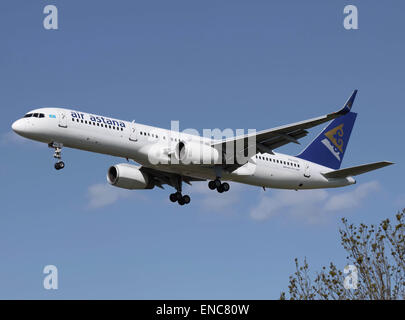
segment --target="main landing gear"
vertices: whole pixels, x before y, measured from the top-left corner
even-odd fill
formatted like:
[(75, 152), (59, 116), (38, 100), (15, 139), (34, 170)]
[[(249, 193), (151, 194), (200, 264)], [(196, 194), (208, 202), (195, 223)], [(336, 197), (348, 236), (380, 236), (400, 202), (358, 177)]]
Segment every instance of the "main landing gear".
[(230, 187), (230, 186), (227, 182), (221, 183), (221, 180), (218, 178), (214, 179), (216, 180), (210, 181), (209, 181), (208, 185), (209, 189), (214, 190), (216, 189), (219, 193), (221, 193), (229, 191)]
[(170, 194), (169, 198), (171, 202), (178, 202), (178, 204), (182, 206), (190, 203), (191, 199), (189, 195), (182, 195), (182, 179), (181, 175), (176, 177), (172, 177), (171, 185), (177, 190), (177, 192)]
[(48, 146), (51, 148), (55, 149), (55, 151), (53, 157), (58, 160), (55, 164), (54, 166), (56, 170), (60, 170), (64, 168), (65, 167), (65, 163), (62, 161), (61, 160), (62, 158), (61, 153), (63, 145), (58, 143), (50, 143)]
[(186, 195), (182, 195), (182, 193), (178, 191), (178, 192), (170, 194), (170, 201), (174, 202), (178, 202), (179, 205), (182, 205), (190, 203), (191, 199), (190, 196)]

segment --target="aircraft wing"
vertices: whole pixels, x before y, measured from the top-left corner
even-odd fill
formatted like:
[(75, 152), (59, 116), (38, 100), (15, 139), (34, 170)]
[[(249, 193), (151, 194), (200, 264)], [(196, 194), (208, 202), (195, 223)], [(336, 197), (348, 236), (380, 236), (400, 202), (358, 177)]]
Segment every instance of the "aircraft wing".
[[(175, 187), (179, 183), (178, 179), (179, 175), (166, 172), (142, 166), (140, 169), (143, 172), (147, 173), (152, 179), (155, 185), (160, 188), (164, 189), (163, 186), (165, 184)], [(186, 183), (190, 185), (191, 185), (191, 182), (196, 181), (206, 181), (206, 179), (202, 179), (184, 175), (181, 175), (181, 180)]]
[(322, 174), (327, 178), (346, 178), (346, 177), (359, 175), (367, 172), (382, 168), (393, 164), (392, 162), (384, 161), (380, 162), (378, 162), (352, 167), (336, 170), (330, 172), (324, 173)]
[[(221, 141), (217, 141), (212, 144), (213, 147), (220, 147), (222, 151), (226, 152), (226, 145), (229, 143), (239, 143), (244, 146), (244, 150), (248, 149), (252, 151), (252, 155), (257, 154), (256, 150), (272, 154), (272, 149), (273, 150), (291, 142), (299, 144), (298, 139), (305, 137), (308, 133), (307, 129), (311, 128), (349, 113), (357, 93), (355, 89), (350, 97), (341, 109), (335, 112), (315, 118), (282, 126), (245, 135), (226, 139)], [(243, 164), (228, 165), (228, 169), (234, 170)], [(255, 145), (249, 145), (249, 138), (253, 138), (251, 137), (256, 136)]]

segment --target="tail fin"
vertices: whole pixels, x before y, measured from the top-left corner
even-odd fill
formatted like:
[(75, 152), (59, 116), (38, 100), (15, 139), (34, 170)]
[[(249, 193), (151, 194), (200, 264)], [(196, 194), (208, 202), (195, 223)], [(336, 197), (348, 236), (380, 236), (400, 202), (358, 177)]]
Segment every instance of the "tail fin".
[(297, 157), (303, 159), (328, 167), (336, 170), (340, 168), (343, 158), (357, 114), (352, 112), (350, 112), (340, 117), (335, 119), (316, 137), (314, 141), (305, 148)]

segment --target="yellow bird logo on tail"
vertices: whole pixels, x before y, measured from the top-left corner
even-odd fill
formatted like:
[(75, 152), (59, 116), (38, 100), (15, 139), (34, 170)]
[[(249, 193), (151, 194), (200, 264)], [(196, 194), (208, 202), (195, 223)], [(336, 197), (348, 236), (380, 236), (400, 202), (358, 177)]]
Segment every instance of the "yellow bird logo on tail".
[(342, 138), (344, 134), (343, 128), (344, 124), (340, 124), (340, 125), (325, 133), (325, 135), (340, 152), (343, 152), (343, 145), (344, 143)]

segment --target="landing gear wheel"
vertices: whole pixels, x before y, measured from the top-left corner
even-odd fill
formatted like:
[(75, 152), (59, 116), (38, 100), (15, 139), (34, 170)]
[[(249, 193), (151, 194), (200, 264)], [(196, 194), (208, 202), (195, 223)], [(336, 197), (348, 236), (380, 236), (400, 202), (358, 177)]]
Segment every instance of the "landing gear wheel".
[(177, 202), (178, 201), (177, 196), (175, 193), (171, 193), (173, 194), (170, 194), (169, 198), (171, 202)]
[(209, 181), (208, 185), (209, 189), (213, 190), (217, 188), (215, 182), (216, 181)]
[(64, 168), (65, 166), (64, 162), (62, 161), (60, 161), (54, 164), (56, 165), (54, 166), (56, 170), (60, 170)]
[(182, 199), (183, 200), (185, 204), (189, 204), (191, 200), (190, 196), (186, 195), (184, 195)]
[(55, 142), (52, 142), (48, 144), (48, 147), (55, 149), (53, 157), (58, 161), (54, 166), (56, 170), (64, 169), (65, 165), (63, 161), (61, 161), (62, 157), (61, 155), (63, 144)]
[(225, 191), (223, 185), (221, 184), (217, 189), (217, 190), (219, 193), (223, 193)]
[(181, 206), (185, 204), (185, 202), (184, 198), (180, 198), (178, 201), (179, 205), (181, 205)]
[(219, 188), (221, 186), (221, 182), (218, 178), (213, 181), (215, 185), (216, 188)]
[(225, 192), (229, 191), (230, 187), (230, 185), (229, 184), (225, 182), (226, 183), (224, 183), (221, 185), (223, 190), (225, 191), (223, 192)]
[(179, 201), (182, 199), (182, 195), (181, 192), (177, 192), (174, 194), (176, 197), (178, 202)]

